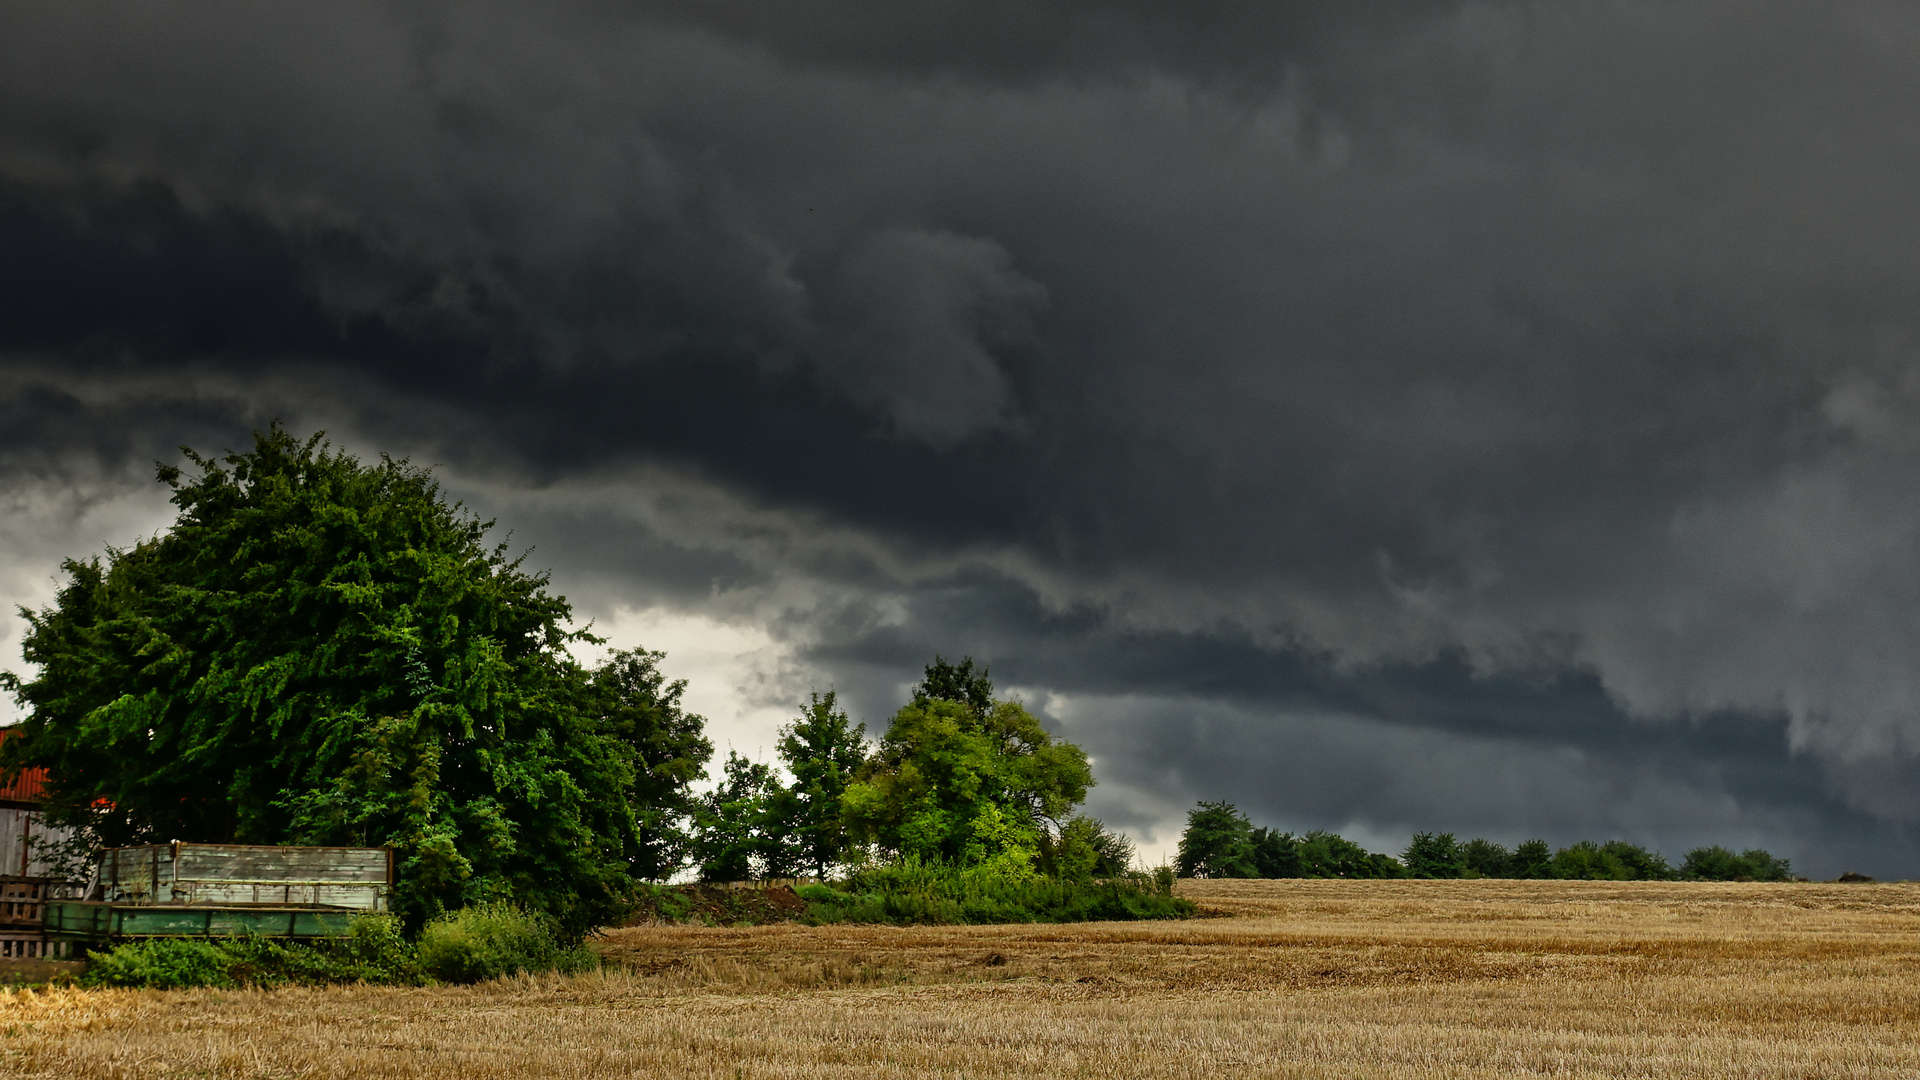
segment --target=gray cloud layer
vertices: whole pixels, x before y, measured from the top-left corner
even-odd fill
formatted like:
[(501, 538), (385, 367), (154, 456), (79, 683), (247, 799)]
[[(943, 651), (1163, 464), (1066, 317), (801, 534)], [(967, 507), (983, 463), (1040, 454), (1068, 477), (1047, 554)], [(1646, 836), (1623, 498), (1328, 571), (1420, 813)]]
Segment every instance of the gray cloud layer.
[(772, 625), (808, 676), (845, 685), (875, 719), (931, 649), (985, 656), (1101, 757), (1103, 814), (1149, 826), (1197, 795), (1234, 797), (1278, 824), (1634, 837), (1671, 846), (1720, 837), (1789, 847), (1809, 869), (1920, 873), (1906, 831), (1920, 746), (1917, 270), (1915, 13), (1896, 4), (1639, 3), (1149, 4), (662, 3), (246, 6), (0, 2), (0, 491), (30, 524), (0, 530), (12, 564), (40, 574), (87, 513), (175, 443), (225, 444), (272, 415), (436, 462), (599, 604), (661, 602)]

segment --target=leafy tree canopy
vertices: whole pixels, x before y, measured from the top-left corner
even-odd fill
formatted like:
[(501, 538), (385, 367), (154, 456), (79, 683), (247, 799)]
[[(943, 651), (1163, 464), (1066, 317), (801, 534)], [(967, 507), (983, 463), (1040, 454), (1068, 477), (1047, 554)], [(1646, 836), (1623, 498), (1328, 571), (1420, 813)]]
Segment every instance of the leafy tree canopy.
[(834, 690), (822, 695), (816, 693), (797, 719), (782, 728), (775, 748), (794, 780), (776, 796), (773, 812), (795, 844), (797, 861), (822, 877), (832, 866), (842, 861), (855, 843), (844, 822), (843, 806), (846, 790), (867, 760), (865, 724), (855, 725), (838, 705)]
[(702, 880), (722, 882), (741, 881), (761, 877), (792, 877), (797, 852), (775, 811), (775, 804), (785, 790), (770, 765), (754, 762), (731, 750), (724, 766), (722, 782), (702, 800), (694, 815), (698, 831), (696, 845), (700, 855)]
[(915, 686), (912, 692), (912, 701), (917, 705), (932, 700), (949, 701), (963, 705), (975, 713), (983, 715), (993, 706), (992, 687), (987, 666), (977, 665), (970, 655), (957, 664), (952, 664), (937, 654), (925, 671), (923, 681)]
[(1175, 867), (1180, 876), (1208, 878), (1241, 878), (1258, 876), (1254, 861), (1253, 828), (1249, 819), (1230, 803), (1201, 801), (1188, 815), (1188, 823), (1180, 841)]
[(627, 797), (637, 825), (636, 844), (627, 859), (632, 876), (656, 880), (670, 876), (694, 855), (684, 823), (699, 805), (689, 788), (706, 775), (705, 766), (714, 747), (703, 733), (705, 719), (684, 709), (682, 702), (687, 680), (668, 681), (658, 666), (665, 653), (636, 649), (610, 653), (588, 676), (580, 704), (591, 723), (629, 752), (634, 775)]
[(1726, 848), (1717, 845), (1689, 851), (1681, 869), (1682, 876), (1693, 879), (1717, 881), (1757, 881), (1768, 882), (1791, 881), (1793, 876), (1790, 862), (1761, 849), (1753, 849), (1737, 854)]
[(1453, 834), (1417, 833), (1412, 839), (1401, 857), (1409, 877), (1452, 879), (1464, 877), (1468, 868), (1467, 853)]
[(570, 629), (570, 606), (485, 536), (489, 525), (445, 500), (427, 470), (386, 458), (368, 466), (314, 438), (299, 442), (277, 426), (257, 436), (251, 452), (214, 459), (185, 451), (198, 476), (161, 466), (179, 515), (167, 532), (105, 557), (64, 563), (68, 581), (51, 608), (26, 615), (25, 654), (39, 674), (13, 687), (29, 714), (0, 764), (49, 768), (57, 810), (110, 844), (163, 840), (393, 845), (401, 863), (396, 908), (417, 924), (449, 907), (508, 897), (546, 911), (575, 933), (613, 916), (625, 900), (631, 873), (658, 874), (670, 860), (671, 820), (711, 749), (648, 653), (618, 654), (598, 672), (583, 671), (565, 649), (588, 635)]
[(1551, 877), (1552, 857), (1553, 853), (1549, 844), (1544, 840), (1535, 838), (1523, 842), (1515, 848), (1510, 866), (1509, 876), (1520, 879), (1543, 879)]
[(1260, 827), (1251, 832), (1252, 858), (1256, 876), (1263, 878), (1298, 878), (1306, 875), (1301, 839), (1291, 833)]
[(1057, 835), (1068, 812), (1083, 800), (1094, 779), (1081, 748), (1053, 737), (1016, 701), (993, 701), (984, 666), (975, 672), (970, 658), (957, 667), (937, 658), (910, 702), (895, 714), (879, 748), (844, 794), (843, 815), (855, 835), (901, 857), (966, 865), (1002, 860), (1011, 868), (1026, 869), (1038, 854), (1043, 835)]
[(1492, 878), (1512, 877), (1515, 865), (1514, 853), (1498, 843), (1477, 837), (1460, 845), (1468, 876)]
[(1082, 882), (1123, 877), (1133, 871), (1136, 852), (1133, 842), (1123, 835), (1109, 830), (1098, 819), (1077, 814), (1062, 824), (1058, 832), (1040, 837), (1039, 867), (1046, 875), (1065, 881)]

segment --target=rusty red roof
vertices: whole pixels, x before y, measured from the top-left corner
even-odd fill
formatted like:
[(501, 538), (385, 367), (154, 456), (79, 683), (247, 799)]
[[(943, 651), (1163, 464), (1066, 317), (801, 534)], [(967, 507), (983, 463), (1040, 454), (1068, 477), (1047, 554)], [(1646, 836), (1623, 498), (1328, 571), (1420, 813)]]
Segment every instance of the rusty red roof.
[[(16, 802), (39, 803), (44, 799), (47, 779), (47, 770), (41, 766), (24, 770), (10, 783), (0, 784), (0, 803)], [(17, 733), (11, 728), (0, 728), (0, 743)]]

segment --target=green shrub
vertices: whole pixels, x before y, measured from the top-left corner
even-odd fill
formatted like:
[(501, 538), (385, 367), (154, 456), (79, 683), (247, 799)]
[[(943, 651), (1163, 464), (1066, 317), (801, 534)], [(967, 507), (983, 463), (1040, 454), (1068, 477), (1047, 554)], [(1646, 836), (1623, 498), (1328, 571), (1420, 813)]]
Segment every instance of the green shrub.
[(416, 983), (421, 981), (421, 971), (415, 947), (405, 938), (403, 920), (394, 914), (381, 913), (367, 915), (355, 920), (348, 937), (340, 946), (346, 956), (361, 965), (366, 972), (365, 982)]
[(1632, 872), (1613, 854), (1605, 850), (1603, 846), (1591, 841), (1581, 841), (1559, 850), (1550, 863), (1553, 878), (1579, 880), (1629, 880)]
[(134, 987), (156, 989), (178, 989), (194, 987), (231, 987), (237, 984), (230, 971), (234, 963), (233, 957), (217, 943), (207, 941), (180, 939), (157, 939), (145, 941), (126, 942), (90, 955), (88, 969), (81, 979), (82, 985), (93, 987)]
[(116, 986), (170, 989), (197, 986), (229, 987), (234, 986), (322, 985), (340, 983), (418, 983), (422, 976), (412, 948), (402, 936), (399, 918), (381, 913), (356, 919), (347, 938), (295, 941), (250, 936), (210, 939), (169, 938), (121, 943), (93, 953), (83, 983), (92, 986)]
[(1193, 915), (1193, 902), (1172, 896), (1170, 876), (1134, 873), (1097, 880), (1076, 881), (999, 871), (990, 866), (958, 867), (911, 860), (858, 872), (838, 886), (806, 885), (795, 891), (810, 905), (807, 920), (814, 923), (971, 924), (1177, 918)]
[(559, 971), (572, 974), (598, 967), (598, 957), (582, 944), (564, 948), (557, 938), (557, 927), (551, 919), (501, 901), (464, 908), (431, 921), (422, 931), (417, 948), (419, 966), (426, 975), (449, 983), (472, 983), (525, 972)]
[(1792, 880), (1791, 862), (1774, 856), (1762, 849), (1753, 849), (1737, 854), (1723, 847), (1716, 845), (1692, 850), (1688, 853), (1681, 869), (1682, 876), (1694, 879), (1717, 881), (1752, 881), (1775, 882)]

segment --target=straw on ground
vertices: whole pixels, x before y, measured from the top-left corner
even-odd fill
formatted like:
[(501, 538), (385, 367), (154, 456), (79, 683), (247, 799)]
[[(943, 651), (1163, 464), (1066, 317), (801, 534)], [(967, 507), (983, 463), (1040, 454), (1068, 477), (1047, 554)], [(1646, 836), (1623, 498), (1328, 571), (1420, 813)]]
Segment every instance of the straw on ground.
[(19, 992), (0, 1000), (0, 1069), (13, 1075), (59, 1077), (553, 1077), (1238, 1077), (1885, 1077), (1920, 1073), (1920, 886), (1526, 882), (1230, 881), (1181, 884), (1219, 916), (1183, 922), (951, 928), (799, 927), (716, 929), (664, 926), (617, 930), (600, 943), (614, 967), (598, 976), (525, 978), (466, 988), (348, 988), (262, 992)]

